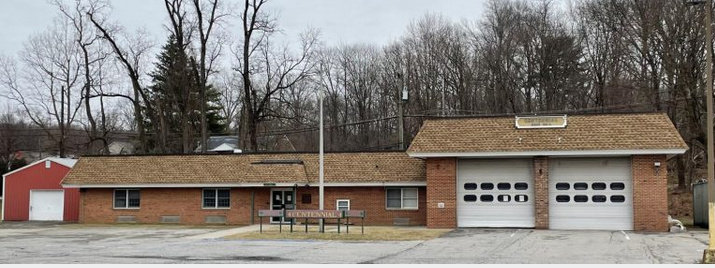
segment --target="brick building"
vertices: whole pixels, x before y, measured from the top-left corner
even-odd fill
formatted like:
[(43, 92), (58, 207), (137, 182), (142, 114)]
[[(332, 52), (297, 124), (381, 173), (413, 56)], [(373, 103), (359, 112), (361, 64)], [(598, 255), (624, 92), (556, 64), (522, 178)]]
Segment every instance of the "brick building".
[[(426, 120), (407, 152), (326, 153), (325, 158), (325, 208), (366, 210), (366, 223), (376, 225), (425, 225), (431, 228), (494, 227), (667, 231), (667, 158), (684, 153), (687, 147), (666, 114), (615, 114), (568, 116), (466, 118)], [(248, 224), (256, 222), (257, 210), (282, 208), (313, 209), (318, 208), (318, 155), (313, 153), (153, 156), (83, 156), (63, 181), (64, 188), (80, 188), (80, 222), (91, 223), (123, 222), (200, 224), (207, 223)]]

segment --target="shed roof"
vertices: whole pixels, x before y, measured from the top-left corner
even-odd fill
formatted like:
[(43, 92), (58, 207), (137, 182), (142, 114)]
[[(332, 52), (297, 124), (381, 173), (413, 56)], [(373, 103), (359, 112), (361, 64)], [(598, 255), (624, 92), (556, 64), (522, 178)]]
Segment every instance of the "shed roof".
[[(63, 181), (63, 185), (76, 186), (105, 185), (186, 184), (236, 184), (295, 183), (300, 185), (318, 182), (318, 154), (314, 153), (275, 154), (193, 155), (125, 156), (89, 156), (81, 157), (78, 162)], [(403, 152), (362, 152), (358, 153), (325, 153), (325, 183), (374, 183), (425, 182), (425, 169), (423, 160), (412, 158)]]
[(531, 153), (548, 155), (554, 152), (605, 152), (627, 151), (632, 153), (639, 152), (669, 152), (682, 153), (688, 148), (667, 115), (662, 113), (651, 113), (647, 114), (616, 114), (567, 116), (567, 127), (558, 128), (519, 129), (515, 127), (515, 117), (460, 118), (456, 119), (436, 119), (426, 120), (407, 151), (412, 156), (425, 156), (467, 153), (487, 153), (492, 156), (517, 152), (527, 154)]

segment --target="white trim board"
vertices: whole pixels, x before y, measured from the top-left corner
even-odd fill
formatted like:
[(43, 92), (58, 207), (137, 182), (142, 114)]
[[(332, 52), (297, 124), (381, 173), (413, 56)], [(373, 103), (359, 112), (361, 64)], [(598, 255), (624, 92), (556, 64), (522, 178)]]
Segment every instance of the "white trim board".
[[(307, 186), (312, 187), (318, 187), (318, 183), (278, 183), (266, 185), (262, 183), (248, 183), (226, 184), (179, 184), (164, 183), (160, 184), (88, 184), (84, 185), (80, 184), (62, 184), (63, 188), (212, 188), (221, 187), (225, 188), (248, 187), (265, 187), (269, 188), (284, 187), (303, 187)], [(426, 181), (421, 181), (419, 182), (392, 182), (356, 183), (325, 183), (324, 187), (382, 187), (405, 186), (426, 186)]]
[(572, 151), (529, 151), (507, 152), (408, 152), (407, 154), (411, 157), (419, 158), (440, 157), (475, 157), (521, 157), (544, 156), (613, 156), (636, 155), (669, 155), (682, 154), (688, 149), (642, 149), (638, 150), (594, 150)]
[(71, 169), (77, 161), (76, 159), (59, 158), (55, 157), (49, 157), (33, 162), (22, 167), (9, 172), (4, 174), (3, 177), (8, 176), (23, 170), (44, 162), (49, 161), (66, 167)]
[(3, 185), (2, 192), (2, 201), (3, 199), (2, 206), (2, 211), (0, 214), (0, 221), (4, 221), (5, 220), (4, 217), (6, 209), (5, 208), (6, 205), (5, 198), (6, 187), (5, 182), (6, 177), (4, 174), (2, 177), (2, 187)]

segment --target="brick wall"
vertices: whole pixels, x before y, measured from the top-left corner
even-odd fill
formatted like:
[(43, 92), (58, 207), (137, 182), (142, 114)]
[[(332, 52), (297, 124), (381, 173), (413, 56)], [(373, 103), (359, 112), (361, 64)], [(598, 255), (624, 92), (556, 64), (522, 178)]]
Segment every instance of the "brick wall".
[(535, 229), (549, 229), (549, 157), (533, 157), (534, 168), (533, 173), (534, 178), (535, 210)]
[[(667, 221), (668, 211), (668, 203), (666, 157), (663, 155), (633, 155), (632, 160), (633, 192), (634, 224), (634, 230), (639, 231), (654, 231), (658, 232), (667, 231), (669, 225)], [(654, 166), (654, 162), (660, 162), (661, 166), (657, 170)]]
[[(258, 224), (257, 210), (270, 209), (270, 188), (231, 188), (231, 209), (202, 209), (202, 188), (146, 188), (141, 190), (141, 209), (113, 209), (113, 189), (82, 189), (81, 195), (80, 223), (114, 223), (118, 216), (134, 216), (138, 223), (159, 223), (162, 216), (180, 216), (182, 224), (198, 225), (205, 224), (205, 216), (225, 216), (227, 224), (241, 225), (246, 224), (251, 224), (251, 192), (254, 196), (254, 203), (253, 208), (254, 222)], [(371, 225), (392, 225), (396, 220), (413, 225), (425, 225), (425, 213), (426, 193), (424, 187), (419, 187), (419, 210), (389, 210), (385, 208), (385, 187), (325, 187), (325, 209), (335, 209), (337, 199), (350, 199), (351, 210), (366, 210), (365, 223)], [(317, 209), (319, 205), (318, 189), (314, 187), (308, 188), (298, 187), (296, 198), (296, 209)], [(302, 204), (302, 194), (311, 194), (311, 204)], [(264, 219), (265, 224), (269, 219)]]
[[(427, 158), (426, 163), (427, 191), (427, 228), (457, 228), (456, 207), (456, 182), (457, 158)], [(439, 208), (438, 203), (444, 203), (444, 208)]]

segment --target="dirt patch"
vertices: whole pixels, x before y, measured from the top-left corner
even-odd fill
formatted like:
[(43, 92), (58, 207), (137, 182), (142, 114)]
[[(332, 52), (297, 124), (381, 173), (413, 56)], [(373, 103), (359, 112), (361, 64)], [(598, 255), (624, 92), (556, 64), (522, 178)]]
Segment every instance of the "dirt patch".
[(303, 226), (298, 227), (294, 226), (294, 232), (290, 233), (288, 227), (283, 227), (283, 231), (279, 232), (278, 226), (264, 226), (263, 234), (258, 231), (242, 233), (225, 237), (225, 239), (254, 239), (259, 240), (268, 239), (272, 240), (277, 239), (312, 240), (342, 240), (365, 241), (402, 241), (431, 240), (451, 231), (451, 229), (429, 229), (422, 227), (374, 227), (376, 226), (365, 227), (365, 231), (362, 235), (360, 227), (350, 227), (350, 233), (346, 233), (345, 227), (341, 227), (341, 233), (337, 233), (337, 229), (334, 226), (326, 227), (326, 233), (318, 233), (318, 226), (309, 226), (309, 230), (306, 234)]
[(692, 190), (688, 189), (678, 189), (677, 186), (678, 185), (669, 187), (669, 215), (675, 218), (688, 217), (692, 217), (693, 210), (693, 197)]

